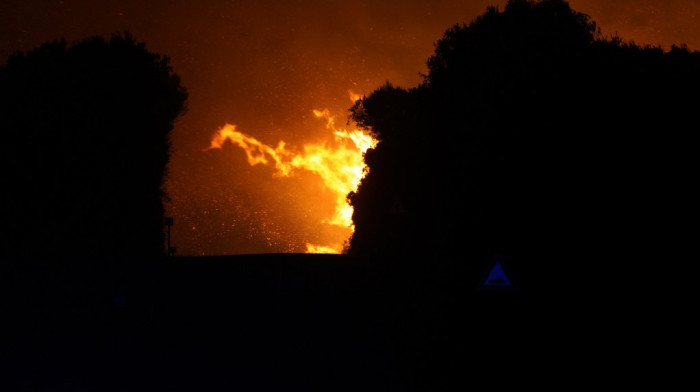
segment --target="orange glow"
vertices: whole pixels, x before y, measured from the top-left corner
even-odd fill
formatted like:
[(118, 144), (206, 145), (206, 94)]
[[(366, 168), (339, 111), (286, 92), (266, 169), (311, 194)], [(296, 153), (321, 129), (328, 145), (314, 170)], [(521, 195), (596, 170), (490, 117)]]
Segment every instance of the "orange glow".
[(350, 99), (353, 103), (362, 98), (362, 96), (361, 95), (356, 93), (351, 90), (348, 90), (348, 94)]
[[(346, 200), (347, 194), (356, 190), (361, 180), (367, 172), (362, 156), (366, 150), (375, 146), (377, 142), (372, 136), (358, 129), (344, 129), (336, 127), (334, 118), (327, 109), (312, 111), (316, 118), (325, 120), (327, 129), (331, 131), (334, 137), (334, 143), (319, 143), (305, 144), (301, 150), (288, 148), (283, 140), (274, 147), (265, 144), (250, 136), (236, 130), (236, 125), (228, 124), (218, 130), (212, 139), (208, 149), (220, 149), (227, 140), (244, 150), (249, 164), (252, 166), (260, 164), (267, 165), (274, 165), (276, 171), (273, 175), (277, 177), (287, 177), (293, 175), (296, 170), (304, 170), (317, 174), (321, 179), (324, 186), (331, 191), (335, 199), (335, 209), (332, 215), (321, 222), (328, 224), (346, 228), (353, 230), (352, 217), (353, 210)], [(342, 253), (343, 244), (335, 244), (319, 245), (306, 243), (307, 253)]]
[(342, 245), (328, 246), (322, 246), (306, 243), (307, 249), (306, 253), (325, 254), (338, 254), (342, 252)]

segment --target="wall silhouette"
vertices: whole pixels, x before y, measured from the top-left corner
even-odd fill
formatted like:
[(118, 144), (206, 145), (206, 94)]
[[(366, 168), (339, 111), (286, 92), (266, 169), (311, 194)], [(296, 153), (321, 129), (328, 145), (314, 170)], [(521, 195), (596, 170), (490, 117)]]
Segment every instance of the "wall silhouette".
[(106, 39), (96, 37), (70, 45), (64, 40), (49, 42), (34, 50), (12, 56), (0, 70), (0, 136), (2, 147), (0, 170), (3, 181), (1, 216), (0, 254), (5, 265), (14, 262), (23, 263), (89, 265), (142, 261), (163, 255), (163, 183), (170, 152), (170, 136), (174, 120), (184, 112), (187, 93), (170, 67), (168, 58), (148, 51), (143, 43), (138, 43), (127, 33)]
[[(688, 214), (691, 203), (692, 131), (687, 125), (697, 104), (700, 79), (700, 53), (674, 46), (668, 53), (657, 47), (642, 46), (614, 37), (602, 37), (591, 18), (572, 10), (567, 2), (559, 0), (530, 1), (510, 0), (502, 12), (493, 7), (467, 25), (457, 25), (447, 30), (428, 61), (429, 72), (417, 88), (405, 89), (384, 85), (350, 109), (352, 118), (382, 141), (364, 157), (370, 170), (357, 192), (349, 196), (354, 209), (355, 232), (348, 252), (355, 255), (389, 255), (407, 263), (431, 264), (447, 258), (461, 263), (471, 256), (485, 258), (497, 251), (509, 260), (514, 273), (527, 280), (539, 276), (557, 285), (550, 271), (554, 265), (565, 265), (568, 270), (613, 261), (629, 266), (640, 261), (629, 255), (671, 247), (690, 239), (687, 231), (678, 227), (676, 217)], [(602, 278), (607, 269), (597, 269)]]

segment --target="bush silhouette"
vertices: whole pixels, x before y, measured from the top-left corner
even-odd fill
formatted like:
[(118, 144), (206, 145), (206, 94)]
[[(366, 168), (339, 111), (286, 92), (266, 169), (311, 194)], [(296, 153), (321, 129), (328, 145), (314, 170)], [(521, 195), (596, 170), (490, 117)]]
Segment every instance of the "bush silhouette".
[(0, 70), (1, 165), (3, 184), (1, 215), (3, 220), (1, 253), (3, 260), (30, 261), (51, 264), (146, 260), (163, 254), (163, 183), (170, 152), (170, 134), (175, 119), (184, 112), (187, 93), (170, 67), (168, 58), (150, 52), (126, 32), (107, 39), (96, 37), (70, 45), (63, 40), (46, 43), (34, 50), (12, 56)]
[[(669, 51), (602, 36), (593, 21), (560, 0), (527, 1), (510, 0), (502, 12), (493, 7), (467, 25), (457, 25), (447, 30), (427, 63), (429, 70), (420, 86), (406, 90), (387, 84), (354, 105), (350, 115), (359, 125), (374, 132), (381, 142), (364, 157), (370, 170), (356, 193), (350, 195), (355, 229), (348, 252), (357, 255), (389, 255), (405, 263), (431, 264), (446, 260), (460, 262), (501, 252), (517, 275), (551, 277), (552, 266), (577, 267), (610, 261), (627, 253), (662, 248), (689, 239), (687, 232), (678, 228), (672, 215), (688, 214), (690, 202), (691, 134), (686, 124), (698, 101), (696, 92), (700, 86), (700, 53), (675, 46)], [(624, 256), (612, 263), (636, 263), (633, 257)], [(401, 204), (401, 213), (393, 206)]]

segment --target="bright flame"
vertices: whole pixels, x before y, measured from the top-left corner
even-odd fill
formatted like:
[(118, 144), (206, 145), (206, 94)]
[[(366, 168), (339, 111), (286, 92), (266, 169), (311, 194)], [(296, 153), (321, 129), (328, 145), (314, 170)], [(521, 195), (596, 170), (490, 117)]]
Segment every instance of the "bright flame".
[[(323, 184), (335, 194), (335, 210), (332, 216), (322, 221), (325, 223), (353, 229), (352, 218), (353, 209), (347, 202), (346, 197), (349, 192), (356, 191), (361, 180), (368, 170), (363, 162), (363, 155), (366, 150), (375, 146), (377, 142), (372, 136), (357, 129), (340, 129), (336, 127), (335, 122), (328, 109), (312, 111), (316, 118), (326, 120), (326, 127), (333, 132), (336, 143), (335, 147), (327, 144), (305, 144), (302, 152), (296, 152), (287, 148), (284, 141), (280, 141), (276, 147), (269, 146), (252, 137), (237, 131), (235, 125), (227, 124), (219, 130), (213, 138), (208, 149), (220, 148), (227, 140), (244, 149), (249, 165), (266, 164), (273, 164), (277, 170), (275, 176), (284, 177), (292, 175), (295, 169), (303, 169), (317, 174), (321, 177)], [(341, 253), (343, 245), (322, 246), (307, 244), (307, 253)]]
[(306, 253), (327, 254), (337, 254), (342, 252), (342, 246), (335, 245), (331, 246), (327, 246), (315, 245), (308, 243), (306, 243), (307, 249)]

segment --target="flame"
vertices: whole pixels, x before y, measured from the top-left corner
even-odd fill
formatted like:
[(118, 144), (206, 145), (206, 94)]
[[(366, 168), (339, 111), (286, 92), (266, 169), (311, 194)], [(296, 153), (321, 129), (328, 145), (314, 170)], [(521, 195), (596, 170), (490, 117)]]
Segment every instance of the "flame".
[[(358, 129), (341, 129), (336, 127), (335, 120), (328, 109), (312, 111), (316, 118), (325, 120), (327, 129), (333, 132), (335, 144), (331, 146), (327, 143), (305, 144), (300, 152), (286, 147), (285, 141), (280, 141), (276, 147), (269, 146), (250, 136), (236, 130), (236, 125), (227, 124), (218, 130), (207, 149), (220, 149), (227, 140), (244, 150), (249, 164), (253, 166), (259, 164), (274, 165), (276, 171), (273, 176), (284, 177), (291, 176), (295, 170), (306, 170), (319, 175), (324, 186), (331, 190), (335, 196), (335, 210), (332, 216), (323, 220), (323, 223), (354, 229), (352, 218), (353, 209), (347, 202), (346, 197), (348, 193), (355, 191), (368, 170), (363, 161), (363, 155), (366, 150), (375, 146), (377, 142), (372, 136)], [(343, 246), (339, 244), (328, 246), (307, 244), (307, 253), (341, 253)]]
[(356, 93), (351, 90), (348, 90), (348, 94), (351, 101), (354, 103), (359, 100), (362, 99), (362, 95)]
[(307, 249), (306, 253), (325, 254), (337, 254), (342, 252), (342, 246), (335, 245), (329, 246), (314, 245), (309, 243), (306, 243)]

